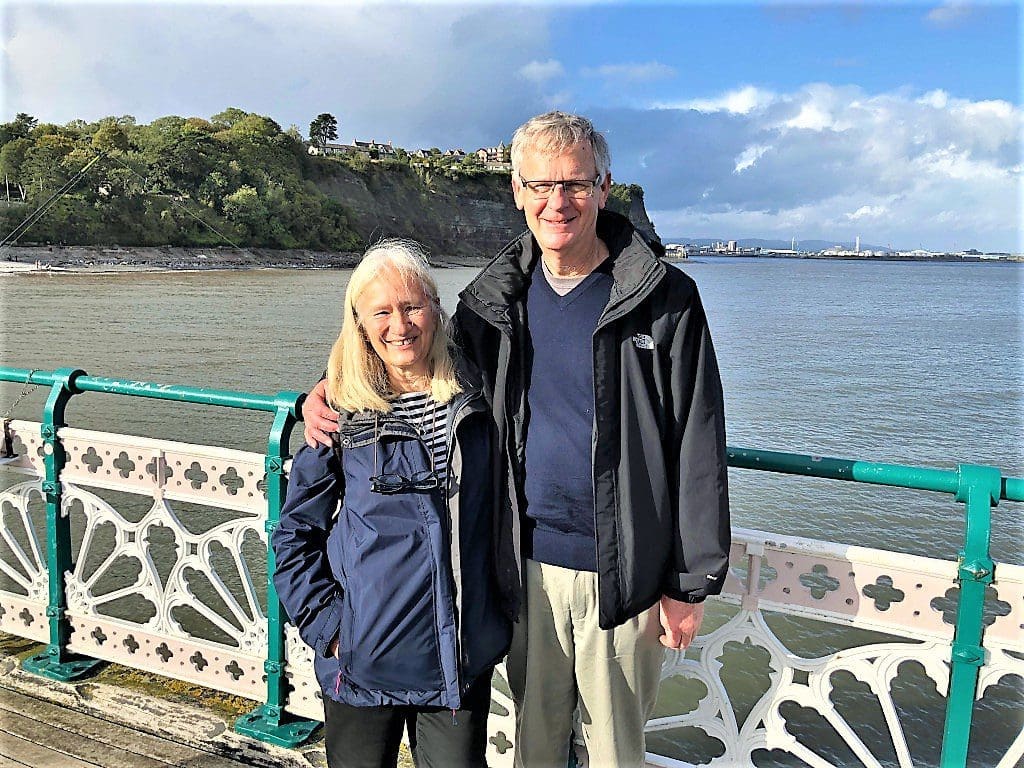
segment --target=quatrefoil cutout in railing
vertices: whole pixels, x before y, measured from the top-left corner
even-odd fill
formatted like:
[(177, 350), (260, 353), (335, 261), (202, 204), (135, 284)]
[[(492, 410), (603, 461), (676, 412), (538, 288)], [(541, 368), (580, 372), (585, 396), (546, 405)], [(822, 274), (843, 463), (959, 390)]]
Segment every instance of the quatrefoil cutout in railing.
[(500, 755), (504, 755), (513, 747), (513, 743), (509, 741), (504, 731), (499, 730), (492, 736), (488, 738), (489, 743), (493, 744), (496, 750)]
[[(993, 586), (986, 586), (983, 613), (983, 622), (986, 627), (990, 626), (1000, 617), (1008, 615), (1012, 611), (1009, 603), (998, 598), (998, 592)], [(944, 623), (952, 625), (956, 623), (956, 619), (959, 601), (960, 587), (950, 587), (943, 596), (933, 598), (930, 602), (930, 607), (934, 610), (942, 612)]]
[(136, 465), (134, 461), (132, 461), (127, 452), (121, 451), (116, 459), (113, 463), (114, 467), (119, 470), (119, 473), (122, 478), (126, 479), (134, 472)]
[(90, 446), (86, 452), (82, 457), (82, 463), (88, 467), (88, 471), (93, 474), (97, 473), (98, 469), (104, 464), (104, 460), (97, 452), (94, 447)]
[(823, 600), (828, 593), (839, 589), (840, 584), (839, 580), (829, 575), (828, 567), (820, 563), (813, 566), (810, 572), (804, 573), (799, 576), (799, 580), (802, 585), (810, 591), (812, 597), (817, 600)]
[(887, 575), (879, 575), (874, 584), (863, 586), (862, 593), (868, 598), (874, 600), (876, 609), (880, 611), (887, 611), (893, 603), (903, 602), (905, 596), (905, 592), (893, 586), (893, 579)]
[(228, 494), (232, 496), (237, 495), (238, 491), (245, 485), (244, 479), (238, 475), (236, 468), (232, 466), (228, 468), (225, 472), (218, 477), (218, 482), (224, 487)]
[(197, 461), (193, 461), (189, 468), (185, 471), (184, 475), (185, 479), (189, 480), (193, 490), (198, 490), (209, 480), (209, 475), (205, 472)]
[(236, 660), (232, 659), (230, 663), (224, 667), (224, 671), (226, 672), (236, 681), (244, 675), (244, 671), (238, 664)]
[(27, 452), (27, 447), (19, 435), (15, 434), (11, 443), (13, 454), (17, 456), (25, 455)]

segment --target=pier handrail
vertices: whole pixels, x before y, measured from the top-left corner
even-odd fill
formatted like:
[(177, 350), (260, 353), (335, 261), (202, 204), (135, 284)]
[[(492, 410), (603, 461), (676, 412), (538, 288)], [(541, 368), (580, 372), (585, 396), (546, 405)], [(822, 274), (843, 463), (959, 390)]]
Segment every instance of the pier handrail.
[[(825, 456), (729, 446), (727, 452), (729, 467), (865, 483), (910, 489), (955, 494), (960, 486), (959, 471), (872, 462)], [(262, 411), (275, 413), (282, 405), (294, 407), (296, 421), (302, 421), (300, 406), (305, 395), (287, 392), (271, 395), (91, 376), (80, 372), (69, 380), (73, 393), (96, 392)], [(0, 381), (47, 386), (52, 386), (60, 380), (59, 372), (0, 367)], [(1000, 500), (1024, 501), (1024, 478), (1001, 477)]]
[[(1004, 477), (998, 467), (960, 464), (956, 471), (737, 447), (727, 447), (729, 467), (953, 494), (966, 507), (964, 546), (959, 554), (957, 571), (960, 593), (950, 658), (951, 674), (940, 762), (942, 768), (965, 767), (979, 669), (987, 658), (983, 644), (985, 588), (994, 581), (996, 565), (990, 555), (991, 509), (1001, 500), (1024, 501), (1024, 478)], [(95, 662), (67, 655), (68, 630), (64, 574), (70, 562), (70, 529), (67, 517), (60, 514), (60, 476), (65, 457), (56, 430), (64, 424), (64, 410), (69, 398), (79, 393), (96, 392), (270, 412), (275, 414), (266, 456), (268, 514), (266, 529), (271, 534), (277, 524), (285, 490), (284, 469), (290, 432), (300, 419), (303, 394), (291, 392), (268, 395), (89, 376), (79, 369), (65, 368), (50, 372), (0, 366), (0, 381), (49, 386), (51, 390), (44, 412), (41, 434), (47, 446), (43, 489), (47, 502), (47, 527), (49, 546), (51, 641), (45, 653), (25, 662), (26, 669), (63, 680), (86, 673)], [(288, 747), (301, 742), (313, 727), (307, 722), (288, 718), (284, 710), (287, 694), (284, 673), (284, 618), (273, 582), (274, 565), (273, 552), (268, 546), (267, 560), (269, 645), (265, 666), (268, 688), (267, 703), (235, 724), (238, 731)]]
[[(295, 423), (301, 418), (300, 407), (305, 395), (291, 391), (268, 395), (90, 376), (80, 369), (66, 368), (49, 372), (0, 366), (0, 380), (51, 387), (40, 433), (47, 446), (43, 491), (46, 499), (48, 552), (50, 641), (45, 652), (23, 662), (24, 669), (58, 680), (70, 680), (90, 672), (97, 662), (72, 656), (67, 649), (70, 635), (65, 576), (71, 564), (71, 534), (69, 517), (61, 514), (61, 472), (66, 458), (58, 436), (58, 428), (66, 425), (63, 413), (70, 397), (87, 391), (268, 412), (274, 414), (265, 456), (267, 511), (266, 531), (269, 536), (277, 526), (286, 491), (285, 463), (289, 455), (289, 439)], [(266, 548), (268, 649), (264, 666), (267, 684), (266, 703), (238, 720), (235, 730), (281, 746), (295, 746), (306, 739), (318, 723), (290, 716), (285, 710), (289, 688), (285, 675), (285, 616), (273, 580), (276, 566), (273, 548)]]
[(67, 384), (72, 394), (91, 392), (132, 396), (261, 411), (275, 413), (282, 407), (291, 408), (295, 418), (300, 419), (298, 409), (304, 396), (298, 393), (282, 392), (275, 396), (242, 392), (176, 385), (167, 385), (141, 381), (90, 376), (77, 369), (63, 369), (51, 372), (47, 371), (0, 367), (0, 380), (42, 386), (53, 386), (64, 381), (63, 371), (73, 371), (67, 378)]
[[(962, 485), (961, 470), (948, 470), (803, 454), (729, 446), (727, 450), (729, 467), (848, 481), (927, 491), (956, 494)], [(1000, 477), (999, 500), (1024, 501), (1024, 478)]]

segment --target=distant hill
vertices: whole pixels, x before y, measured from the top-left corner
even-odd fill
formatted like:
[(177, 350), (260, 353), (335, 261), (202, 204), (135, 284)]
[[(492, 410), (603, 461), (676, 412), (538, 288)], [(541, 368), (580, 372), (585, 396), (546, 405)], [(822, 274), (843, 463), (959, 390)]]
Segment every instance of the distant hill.
[[(394, 147), (394, 156), (380, 157), (360, 152), (328, 156), (309, 153), (309, 144), (294, 127), (284, 131), (272, 118), (230, 108), (210, 118), (167, 116), (139, 125), (131, 115), (88, 123), (78, 119), (63, 126), (43, 123), (22, 112), (10, 123), (0, 123), (0, 170), (8, 202), (0, 208), (0, 236), (18, 230), (20, 245), (40, 245), (208, 248), (223, 246), (352, 254), (385, 237), (414, 237), (437, 257), (488, 258), (527, 227), (515, 205), (507, 171), (491, 172), (473, 154), (459, 158), (433, 151), (423, 158)], [(643, 191), (638, 185), (613, 185), (607, 206), (626, 216), (653, 241), (658, 239), (644, 206)]]
[[(797, 240), (797, 249), (807, 251), (820, 251), (838, 246), (852, 251), (855, 247), (855, 241), (830, 240)], [(738, 246), (745, 248), (751, 248), (760, 247), (764, 249), (789, 249), (793, 246), (790, 240), (750, 238), (737, 239)], [(718, 238), (697, 238), (681, 236), (670, 236), (663, 239), (668, 243), (703, 245), (709, 245), (719, 242), (728, 242), (731, 238), (722, 237)], [(860, 250), (901, 250), (890, 246), (873, 245), (862, 241)]]

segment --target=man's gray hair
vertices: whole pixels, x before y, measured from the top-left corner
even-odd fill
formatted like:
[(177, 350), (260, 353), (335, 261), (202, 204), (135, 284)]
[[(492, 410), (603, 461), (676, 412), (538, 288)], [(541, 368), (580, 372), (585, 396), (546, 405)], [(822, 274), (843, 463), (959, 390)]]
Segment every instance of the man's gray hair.
[(603, 135), (596, 131), (590, 120), (584, 117), (559, 111), (552, 111), (532, 118), (518, 128), (513, 135), (511, 146), (511, 161), (513, 175), (517, 177), (526, 151), (535, 151), (547, 155), (560, 155), (579, 143), (588, 143), (592, 148), (598, 174), (603, 180), (610, 171), (611, 160), (608, 144)]

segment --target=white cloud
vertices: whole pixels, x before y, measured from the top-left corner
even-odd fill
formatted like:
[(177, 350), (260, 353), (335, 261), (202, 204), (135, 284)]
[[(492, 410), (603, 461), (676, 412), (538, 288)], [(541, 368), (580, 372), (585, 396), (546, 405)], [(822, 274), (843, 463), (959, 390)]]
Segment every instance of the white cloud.
[(747, 114), (758, 109), (771, 102), (775, 97), (773, 93), (751, 86), (746, 86), (739, 89), (730, 91), (720, 96), (707, 99), (696, 99), (674, 104), (664, 103), (655, 105), (659, 108), (669, 108), (688, 109), (706, 113), (725, 112), (736, 114)]
[(741, 154), (736, 159), (736, 163), (733, 172), (738, 174), (753, 166), (763, 155), (771, 149), (771, 145), (752, 145), (745, 148)]
[(852, 221), (868, 218), (876, 218), (881, 216), (887, 212), (887, 208), (882, 205), (875, 206), (865, 205), (857, 209), (855, 212), (846, 214), (846, 218)]
[(971, 14), (972, 10), (966, 2), (958, 1), (954, 1), (945, 3), (930, 10), (925, 17), (928, 22), (934, 25), (941, 26), (952, 26), (964, 20)]
[(210, 116), (230, 105), (272, 116), (284, 125), (294, 122), (304, 131), (314, 115), (328, 110), (338, 117), (340, 138), (389, 138), (412, 147), (446, 142), (448, 146), (492, 144), (508, 136), (521, 119), (544, 108), (535, 83), (513, 76), (521, 67), (546, 59), (548, 18), (544, 8), (508, 8), (496, 26), (488, 9), (477, 6), (317, 4), (297, 12), (296, 6), (256, 5), (208, 5), (199, 14), (193, 6), (173, 3), (55, 5), (28, 3), (5, 6), (4, 112), (26, 111), (45, 121), (60, 122), (129, 113), (146, 122), (166, 114)]
[(554, 59), (549, 59), (545, 61), (531, 61), (521, 67), (518, 71), (519, 76), (534, 83), (543, 83), (554, 78), (564, 76), (565, 72), (563, 65), (558, 61)]
[(806, 103), (800, 109), (799, 113), (785, 123), (786, 127), (819, 131), (833, 126), (832, 116), (819, 105), (814, 103)]
[(940, 89), (936, 89), (925, 94), (916, 100), (918, 104), (923, 104), (938, 109), (945, 109), (949, 101), (949, 94)]
[(623, 113), (611, 136), (629, 136), (648, 160), (643, 171), (632, 166), (633, 150), (623, 153), (613, 142), (615, 176), (644, 184), (645, 198), (659, 232), (666, 236), (847, 238), (860, 234), (865, 243), (925, 244), (939, 249), (953, 243), (1005, 250), (1021, 249), (1019, 226), (1024, 186), (1024, 162), (1019, 138), (1024, 132), (1024, 109), (1007, 102), (961, 99), (941, 91), (872, 93), (855, 86), (835, 86), (818, 83), (785, 93), (771, 93), (753, 88), (713, 95), (669, 109)]
[(647, 63), (609, 64), (596, 67), (583, 67), (582, 72), (585, 76), (600, 77), (607, 79), (631, 82), (644, 82), (673, 77), (677, 74), (673, 67), (657, 62), (649, 62)]

